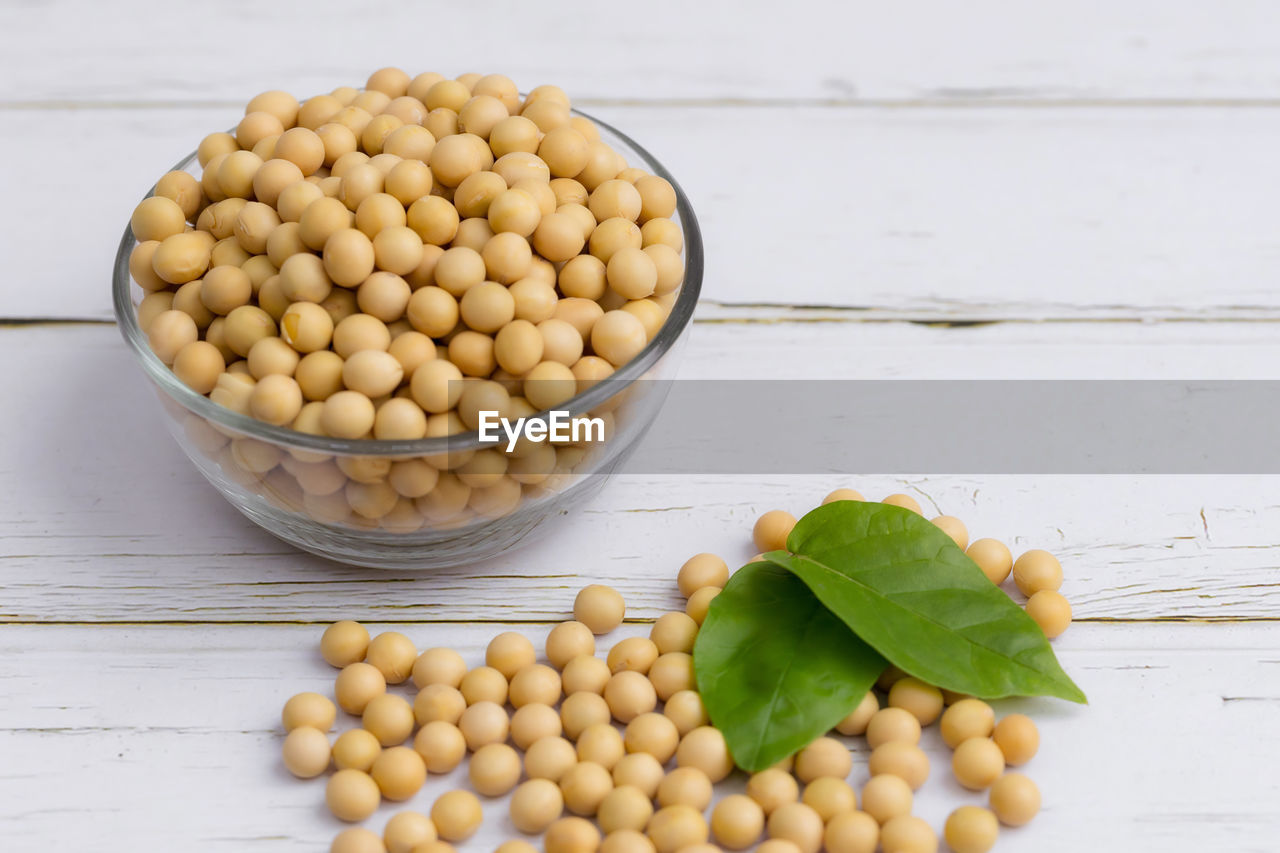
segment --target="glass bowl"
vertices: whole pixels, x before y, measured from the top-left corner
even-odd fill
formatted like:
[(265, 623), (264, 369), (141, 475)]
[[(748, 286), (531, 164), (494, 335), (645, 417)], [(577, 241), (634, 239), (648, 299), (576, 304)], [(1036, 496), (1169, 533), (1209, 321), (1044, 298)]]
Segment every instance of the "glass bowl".
[[(121, 333), (160, 400), (167, 428), (201, 473), (240, 512), (267, 531), (300, 549), (343, 563), (380, 568), (437, 568), (482, 561), (531, 541), (590, 499), (628, 457), (663, 405), (699, 296), (703, 271), (703, 249), (699, 227), (686, 195), (665, 167), (631, 138), (591, 116), (604, 140), (627, 159), (670, 181), (677, 194), (676, 220), (683, 231), (685, 278), (663, 326), (634, 359), (556, 408), (602, 420), (604, 441), (517, 444), (512, 453), (481, 442), (476, 432), (410, 441), (340, 440), (271, 425), (219, 405), (183, 384), (152, 350), (137, 320), (136, 308), (143, 291), (132, 282), (127, 264), (136, 241), (127, 225), (113, 265), (113, 307)], [(190, 171), (197, 161), (194, 152), (173, 168)]]

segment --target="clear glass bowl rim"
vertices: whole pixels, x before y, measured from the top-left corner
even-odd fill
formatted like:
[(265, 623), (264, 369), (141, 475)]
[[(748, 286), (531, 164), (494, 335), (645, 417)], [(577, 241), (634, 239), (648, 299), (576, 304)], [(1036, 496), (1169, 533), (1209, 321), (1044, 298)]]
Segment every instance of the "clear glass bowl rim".
[[(339, 455), (416, 456), (434, 455), (481, 447), (477, 431), (450, 436), (404, 441), (365, 439), (346, 440), (308, 434), (281, 426), (275, 426), (223, 407), (188, 387), (155, 355), (138, 323), (131, 297), (132, 281), (128, 266), (134, 240), (130, 227), (126, 225), (116, 254), (113, 273), (113, 307), (120, 333), (149, 378), (176, 402), (194, 414), (247, 436), (300, 449)], [(581, 111), (573, 110), (630, 147), (651, 172), (668, 180), (675, 190), (684, 244), (685, 277), (674, 306), (662, 328), (638, 355), (600, 383), (569, 399), (561, 408), (576, 415), (592, 410), (643, 377), (676, 343), (690, 323), (700, 295), (703, 275), (704, 257), (700, 227), (688, 199), (678, 182), (654, 156), (622, 131)], [(195, 151), (173, 166), (173, 170), (185, 170), (197, 160)]]

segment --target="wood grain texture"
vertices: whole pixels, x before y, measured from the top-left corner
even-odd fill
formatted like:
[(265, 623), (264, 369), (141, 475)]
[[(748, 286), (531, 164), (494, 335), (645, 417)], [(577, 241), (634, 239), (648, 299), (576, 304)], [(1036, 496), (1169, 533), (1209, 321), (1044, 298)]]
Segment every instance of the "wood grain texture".
[[(422, 645), (453, 644), (476, 664), (490, 635), (510, 626), (540, 639), (589, 579), (618, 586), (639, 621), (681, 605), (672, 578), (681, 560), (702, 549), (745, 561), (751, 521), (774, 506), (801, 512), (838, 484), (876, 496), (902, 490), (1015, 548), (1046, 547), (1062, 556), (1078, 623), (1054, 645), (1093, 703), (1086, 709), (1041, 700), (1001, 705), (1034, 714), (1046, 737), (1029, 771), (1044, 791), (1045, 811), (1031, 828), (1003, 831), (1000, 851), (1273, 849), (1280, 834), (1277, 712), (1280, 707), (1280, 507), (1273, 478), (897, 477), (621, 478), (540, 544), (488, 564), (427, 574), (349, 569), (299, 554), (248, 523), (208, 486), (165, 433), (156, 404), (113, 329), (104, 325), (11, 325), (22, 318), (108, 319), (110, 260), (131, 208), (149, 184), (208, 131), (233, 124), (245, 99), (271, 85), (305, 94), (354, 83), (388, 62), (458, 73), (493, 55), (520, 84), (560, 83), (586, 108), (637, 137), (682, 180), (703, 222), (710, 265), (683, 376), (727, 378), (1276, 378), (1278, 371), (1274, 142), (1280, 132), (1280, 34), (1266, 0), (1197, 4), (1142, 0), (1076, 4), (942, 3), (656, 1), (622, 19), (611, 4), (417, 4), (315, 0), (305, 9), (237, 0), (208, 4), (37, 0), (0, 4), (0, 154), (8, 165), (0, 223), (7, 263), (0, 304), (0, 849), (321, 851), (340, 827), (322, 806), (322, 783), (293, 781), (279, 765), (278, 707), (289, 693), (329, 687), (333, 674), (313, 652), (322, 622), (351, 617), (394, 624)], [(931, 731), (924, 740), (934, 771), (916, 807), (936, 828), (956, 802), (981, 802), (951, 781), (945, 751)], [(461, 852), (489, 850), (512, 833), (502, 802), (488, 802), (486, 829)], [(435, 780), (408, 806), (422, 810), (459, 775)], [(865, 747), (855, 744), (855, 784), (865, 778)]]
[(579, 97), (602, 99), (830, 100), (1171, 99), (1274, 99), (1280, 70), (1280, 46), (1270, 5), (1262, 0), (1230, 0), (1208, 6), (1144, 0), (1023, 6), (988, 0), (959, 5), (933, 2), (882, 3), (805, 0), (784, 7), (758, 1), (686, 3), (664, 0), (622, 13), (607, 5), (573, 2), (530, 7), (510, 0), (474, 5), (411, 7), (387, 0), (352, 6), (333, 0), (311, 2), (303, 15), (286, 4), (266, 5), (240, 0), (210, 5), (48, 1), (6, 4), (0, 22), (0, 49), (8, 57), (3, 98), (20, 102), (63, 100), (84, 102), (246, 99), (266, 87), (283, 87), (304, 94), (363, 81), (372, 70), (388, 64), (455, 74), (471, 70), (505, 72), (527, 87), (546, 82), (561, 84)]
[[(751, 556), (748, 531), (758, 513), (779, 506), (801, 514), (837, 485), (852, 485), (875, 497), (903, 490), (917, 497), (930, 515), (947, 512), (964, 518), (975, 536), (1005, 537), (1015, 550), (1047, 546), (1069, 566), (1066, 589), (1080, 619), (1274, 619), (1280, 616), (1280, 587), (1275, 580), (1280, 512), (1271, 478), (1045, 477), (641, 477), (620, 477), (573, 523), (559, 524), (544, 541), (488, 564), (426, 574), (370, 571), (339, 567), (295, 552), (244, 520), (208, 486), (165, 432), (158, 406), (111, 326), (0, 327), (0, 397), (28, 416), (0, 452), (0, 516), (0, 618), (9, 621), (323, 621), (347, 615), (394, 620), (559, 619), (567, 612), (571, 591), (589, 576), (617, 585), (646, 618), (678, 604), (670, 578), (687, 556), (706, 549), (742, 562)], [(1010, 326), (946, 329), (907, 325), (788, 325), (697, 325), (682, 375), (687, 378), (740, 376), (745, 368), (772, 379), (820, 374), (835, 377), (1106, 376), (1112, 364), (1145, 376), (1273, 376), (1276, 344), (1261, 327), (1240, 324), (1177, 326), (1125, 324)]]
[[(855, 320), (888, 317), (951, 321), (1107, 318), (1280, 319), (1280, 300), (1271, 271), (1280, 252), (1271, 214), (1280, 179), (1269, 166), (1280, 125), (1280, 109), (1134, 110), (849, 110), (810, 108), (662, 108), (613, 105), (598, 111), (646, 145), (683, 183), (703, 224), (708, 262), (703, 293), (711, 303), (770, 305), (781, 315), (798, 306), (831, 306)], [(0, 228), (11, 236), (11, 274), (0, 317), (109, 318), (111, 261), (130, 212), (152, 182), (208, 132), (235, 123), (234, 108), (84, 111), (0, 110), (0, 157), (26, 165), (10, 175), (10, 192), (32, 201), (0, 210)], [(63, 222), (70, 202), (81, 220), (94, 223), (67, 253)], [(60, 145), (30, 146), (32, 121)], [(76, 150), (76, 169), (65, 168), (66, 145)], [(799, 144), (818, 156), (788, 154)]]
[[(333, 673), (314, 652), (319, 630), (313, 626), (228, 626), (202, 632), (185, 627), (7, 626), (0, 633), (0, 737), (6, 758), (0, 777), (0, 814), (9, 850), (36, 850), (54, 837), (66, 849), (321, 850), (342, 826), (323, 809), (323, 781), (294, 781), (279, 764), (279, 707), (290, 694), (304, 690), (330, 691)], [(1142, 626), (1079, 625), (1054, 643), (1065, 667), (1090, 695), (1089, 708), (1041, 699), (997, 703), (1000, 714), (1016, 710), (1033, 714), (1043, 734), (1040, 752), (1025, 769), (1043, 790), (1044, 810), (1029, 827), (1001, 832), (1000, 851), (1113, 850), (1118, 839), (1134, 839), (1143, 849), (1269, 851), (1280, 826), (1274, 803), (1280, 792), (1280, 774), (1271, 758), (1280, 747), (1274, 720), (1280, 705), (1280, 628), (1273, 626)], [(932, 763), (932, 777), (916, 797), (915, 811), (939, 829), (950, 808), (986, 799), (964, 791), (952, 779), (936, 727), (928, 730), (923, 743)], [(418, 647), (450, 644), (478, 665), (489, 637), (506, 627), (527, 631), (540, 648), (544, 626), (438, 625), (407, 628)], [(513, 833), (504, 800), (485, 800), (485, 828), (461, 850), (490, 850)], [(379, 832), (388, 816), (404, 807), (425, 811), (440, 792), (468, 784), (461, 772), (435, 778), (408, 804), (386, 804), (366, 824)], [(865, 782), (867, 749), (862, 739), (849, 739), (856, 760), (851, 783)], [(599, 643), (600, 649), (646, 626), (627, 626)], [(740, 790), (744, 780), (735, 775), (717, 794)], [(354, 723), (342, 714), (339, 730)]]

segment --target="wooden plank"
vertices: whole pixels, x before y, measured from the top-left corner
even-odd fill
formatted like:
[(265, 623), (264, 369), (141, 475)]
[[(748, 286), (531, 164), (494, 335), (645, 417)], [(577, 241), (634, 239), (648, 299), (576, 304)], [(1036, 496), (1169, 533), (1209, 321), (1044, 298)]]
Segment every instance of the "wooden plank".
[[(1272, 276), (1277, 253), (1270, 203), (1280, 192), (1280, 180), (1268, 166), (1280, 125), (1280, 112), (1266, 109), (1142, 110), (876, 110), (606, 107), (599, 112), (646, 144), (683, 181), (703, 224), (708, 259), (703, 296), (712, 303), (848, 308), (847, 319), (902, 318), (948, 321), (1107, 318), (1280, 319), (1280, 296)], [(10, 195), (30, 201), (0, 211), (0, 226), (10, 237), (10, 279), (0, 317), (109, 318), (110, 263), (130, 212), (150, 183), (209, 131), (234, 123), (235, 110), (220, 108), (165, 110), (0, 110), (0, 157), (25, 165), (10, 176)], [(74, 251), (67, 250), (69, 216), (93, 228), (78, 227)], [(30, 145), (33, 120), (50, 144)], [(787, 154), (799, 143), (819, 156)]]
[[(324, 809), (322, 781), (294, 781), (279, 765), (278, 709), (288, 694), (307, 689), (329, 691), (333, 673), (314, 653), (318, 627), (274, 626), (172, 627), (12, 626), (0, 631), (0, 737), (7, 758), (0, 779), (0, 818), (13, 849), (34, 849), (56, 838), (62, 847), (107, 850), (167, 849), (296, 851), (322, 849), (341, 827)], [(1092, 698), (1089, 708), (1040, 699), (998, 703), (999, 712), (1031, 712), (1042, 731), (1042, 750), (1025, 770), (1043, 790), (1044, 810), (1031, 826), (1002, 832), (999, 850), (1052, 852), (1124, 847), (1178, 851), (1213, 849), (1267, 851), (1280, 828), (1274, 802), (1280, 791), (1280, 772), (1271, 760), (1280, 745), (1274, 721), (1280, 697), (1280, 636), (1275, 626), (1075, 626), (1055, 644), (1065, 666)], [(936, 727), (927, 730), (923, 742), (932, 764), (932, 777), (916, 797), (915, 811), (939, 829), (950, 808), (984, 800), (954, 783)], [(488, 638), (505, 626), (451, 625), (404, 628), (420, 646), (451, 644), (477, 665)], [(505, 800), (487, 800), (484, 829), (463, 849), (490, 850), (514, 833), (507, 819)], [(384, 805), (367, 824), (376, 830), (400, 807), (427, 810), (434, 796), (465, 783), (461, 773), (431, 779), (419, 795), (402, 806)], [(866, 781), (866, 743), (850, 739), (855, 761), (852, 784)], [(718, 795), (741, 789), (737, 774), (718, 788)], [(539, 645), (546, 628), (523, 626)], [(619, 637), (645, 629), (628, 625)]]
[(1271, 5), (1261, 0), (1227, 0), (1208, 7), (1151, 0), (1021, 7), (989, 0), (960, 5), (938, 2), (832, 4), (811, 0), (789, 5), (783, 14), (774, 4), (662, 0), (620, 16), (611, 7), (579, 3), (531, 9), (513, 0), (436, 8), (416, 14), (399, 3), (363, 4), (358, 13), (337, 0), (316, 0), (301, 15), (287, 6), (235, 0), (195, 11), (184, 5), (159, 6), (139, 0), (106, 4), (83, 0), (6, 4), (0, 26), (0, 54), (9, 58), (2, 95), (10, 101), (129, 101), (243, 99), (265, 88), (284, 87), (302, 94), (363, 82), (371, 70), (389, 64), (454, 73), (471, 70), (508, 72), (524, 86), (556, 82), (583, 98), (674, 99), (1151, 99), (1274, 98), (1280, 54)]
[[(487, 564), (425, 574), (345, 569), (299, 554), (251, 525), (210, 489), (165, 433), (157, 406), (111, 326), (0, 327), (0, 398), (29, 422), (0, 451), (0, 620), (11, 621), (322, 621), (346, 615), (393, 620), (558, 619), (568, 610), (571, 591), (589, 577), (619, 586), (646, 618), (678, 604), (671, 578), (684, 558), (706, 549), (743, 562), (752, 554), (747, 531), (759, 513), (778, 506), (802, 513), (836, 485), (852, 485), (875, 497), (907, 490), (932, 514), (947, 512), (964, 518), (975, 535), (1008, 538), (1015, 550), (1044, 546), (1060, 554), (1068, 569), (1065, 590), (1082, 619), (1275, 619), (1280, 592), (1274, 581), (1280, 513), (1269, 477), (926, 477), (862, 476), (776, 477), (618, 477), (574, 523), (560, 524), (545, 541)], [(787, 325), (697, 325), (682, 375), (689, 379), (757, 374), (762, 377), (1135, 376), (1275, 376), (1275, 334), (1264, 325), (1005, 325), (960, 329), (896, 325)]]

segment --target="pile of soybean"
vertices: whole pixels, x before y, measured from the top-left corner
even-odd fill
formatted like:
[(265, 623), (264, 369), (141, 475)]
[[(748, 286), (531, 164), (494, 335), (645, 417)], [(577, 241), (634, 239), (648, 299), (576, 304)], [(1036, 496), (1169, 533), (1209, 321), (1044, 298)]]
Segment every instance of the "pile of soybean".
[(201, 175), (170, 171), (132, 214), (131, 275), (144, 292), (136, 316), (156, 355), (188, 386), (228, 408), (268, 423), (340, 439), (416, 440), (477, 429), (480, 410), (515, 419), (553, 408), (634, 358), (664, 325), (683, 279), (683, 232), (675, 220), (677, 193), (668, 180), (626, 163), (557, 86), (537, 86), (522, 97), (513, 81), (502, 75), (465, 74), (454, 79), (384, 67), (370, 76), (363, 89), (345, 87), (301, 101), (283, 91), (268, 91), (252, 99), (234, 132), (212, 132), (197, 147)]
[[(963, 788), (986, 793), (987, 805), (961, 805), (948, 816), (941, 834), (954, 853), (985, 853), (996, 844), (1000, 826), (1024, 826), (1040, 811), (1041, 793), (1030, 777), (1007, 769), (1027, 764), (1039, 750), (1039, 730), (1025, 714), (1009, 714), (1000, 719), (985, 701), (944, 691), (891, 668), (834, 729), (776, 766), (748, 776), (735, 792), (716, 798), (715, 786), (738, 774), (722, 734), (710, 724), (696, 686), (691, 652), (711, 602), (730, 576), (724, 559), (702, 552), (680, 567), (676, 583), (687, 605), (654, 621), (648, 635), (622, 638), (600, 657), (596, 639), (617, 629), (625, 616), (624, 598), (609, 586), (583, 587), (573, 603), (573, 618), (549, 631), (540, 657), (533, 642), (517, 632), (500, 633), (487, 645), (483, 665), (470, 666), (456, 650), (437, 646), (420, 652), (406, 635), (391, 631), (372, 636), (357, 622), (339, 621), (325, 630), (319, 648), (326, 662), (339, 669), (331, 699), (316, 693), (297, 694), (284, 706), (283, 764), (300, 779), (328, 775), (324, 796), (331, 813), (344, 822), (363, 823), (385, 802), (412, 801), (431, 774), (449, 774), (465, 762), (471, 790), (449, 790), (423, 810), (402, 810), (388, 819), (380, 832), (351, 826), (334, 837), (330, 853), (457, 853), (453, 845), (473, 837), (486, 816), (482, 799), (509, 796), (510, 825), (529, 838), (541, 836), (544, 853), (712, 853), (756, 847), (762, 853), (936, 853), (939, 835), (927, 821), (912, 814), (914, 794), (930, 777), (930, 761), (919, 745), (923, 729), (938, 722), (943, 742), (952, 749), (951, 772)], [(1000, 585), (1011, 575), (1031, 614), (1050, 637), (1060, 634), (1070, 622), (1070, 607), (1060, 594), (1061, 566), (1047, 551), (1028, 551), (1015, 562), (1006, 546), (990, 538), (969, 543), (965, 524), (949, 515), (934, 520)], [(757, 519), (752, 540), (761, 552), (781, 547), (796, 518), (776, 509)], [(866, 780), (855, 788), (850, 738), (866, 738)], [(339, 707), (361, 723), (330, 740)], [(497, 853), (535, 853), (530, 840), (514, 839), (499, 845)], [(839, 488), (823, 501), (864, 499), (857, 491)], [(898, 494), (883, 501), (921, 512), (913, 498)], [(387, 688), (411, 683), (409, 698)]]

